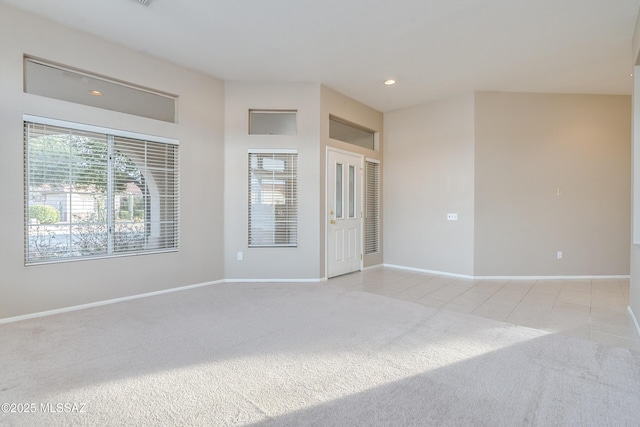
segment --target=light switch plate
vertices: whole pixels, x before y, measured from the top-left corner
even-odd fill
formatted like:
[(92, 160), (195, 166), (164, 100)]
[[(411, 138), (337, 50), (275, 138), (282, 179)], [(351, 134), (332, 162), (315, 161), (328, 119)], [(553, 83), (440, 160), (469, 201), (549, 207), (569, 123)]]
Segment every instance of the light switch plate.
[(447, 216), (447, 220), (452, 221), (457, 221), (458, 218), (457, 213), (448, 213)]

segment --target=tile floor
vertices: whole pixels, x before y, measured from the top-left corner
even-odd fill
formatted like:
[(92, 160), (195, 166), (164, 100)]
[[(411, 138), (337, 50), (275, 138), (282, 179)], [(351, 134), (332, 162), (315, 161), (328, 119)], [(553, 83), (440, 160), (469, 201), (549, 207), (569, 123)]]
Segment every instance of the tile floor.
[(640, 350), (640, 340), (627, 309), (629, 296), (629, 279), (563, 280), (468, 280), (383, 267), (337, 277), (328, 281), (330, 285), (359, 290), (441, 309), (455, 311), (566, 335), (609, 345)]

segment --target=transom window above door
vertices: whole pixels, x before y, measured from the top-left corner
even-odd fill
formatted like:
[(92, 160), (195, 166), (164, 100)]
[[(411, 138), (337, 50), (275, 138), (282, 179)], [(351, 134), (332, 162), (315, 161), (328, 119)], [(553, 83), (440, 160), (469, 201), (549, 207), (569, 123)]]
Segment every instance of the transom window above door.
[(377, 136), (376, 132), (367, 129), (345, 121), (334, 116), (330, 116), (329, 123), (329, 128), (330, 138), (358, 146), (372, 150), (377, 150)]

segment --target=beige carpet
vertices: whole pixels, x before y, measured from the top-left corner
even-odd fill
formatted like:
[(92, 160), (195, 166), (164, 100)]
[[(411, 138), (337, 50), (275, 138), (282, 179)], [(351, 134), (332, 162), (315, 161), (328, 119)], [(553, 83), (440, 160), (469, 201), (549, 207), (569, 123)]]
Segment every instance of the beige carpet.
[(29, 413), (0, 413), (0, 426), (178, 426), (183, 425), (372, 426), (640, 426), (640, 353), (461, 314), (435, 310), (418, 305), (361, 292), (342, 291), (328, 284), (233, 284), (207, 287), (0, 326), (0, 403), (14, 404), (9, 410), (36, 410)]

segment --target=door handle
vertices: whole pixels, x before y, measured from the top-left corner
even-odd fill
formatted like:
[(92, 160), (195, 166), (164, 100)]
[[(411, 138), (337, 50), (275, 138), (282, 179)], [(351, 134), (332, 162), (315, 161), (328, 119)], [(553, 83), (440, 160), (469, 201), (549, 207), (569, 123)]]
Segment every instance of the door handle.
[(329, 224), (335, 224), (336, 221), (333, 219), (332, 218), (329, 222), (331, 223)]

